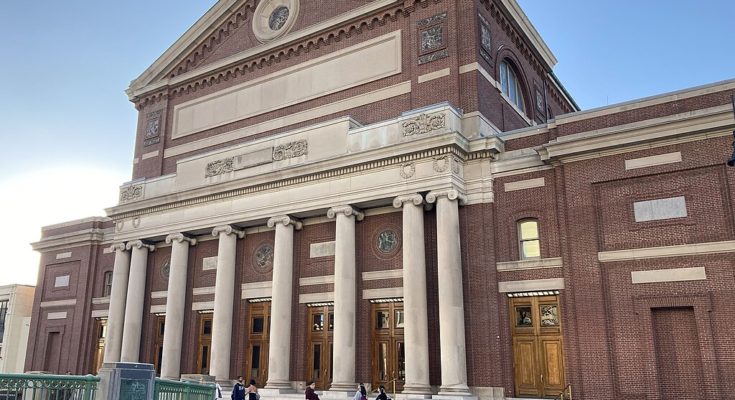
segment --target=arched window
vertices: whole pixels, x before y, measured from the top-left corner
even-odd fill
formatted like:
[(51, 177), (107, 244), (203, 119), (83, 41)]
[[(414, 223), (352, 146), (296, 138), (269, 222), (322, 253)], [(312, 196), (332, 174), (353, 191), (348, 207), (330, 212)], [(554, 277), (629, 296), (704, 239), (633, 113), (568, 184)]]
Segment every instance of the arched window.
[(514, 68), (508, 60), (503, 60), (500, 65), (500, 76), (501, 90), (510, 100), (514, 104), (522, 111), (525, 112), (525, 109), (521, 82)]
[(111, 295), (112, 283), (112, 271), (108, 271), (104, 273), (103, 277), (103, 281), (104, 283), (102, 297), (106, 297)]
[(525, 219), (518, 221), (517, 227), (518, 233), (520, 259), (528, 259), (539, 258), (541, 257), (540, 250), (540, 242), (538, 224), (538, 219)]

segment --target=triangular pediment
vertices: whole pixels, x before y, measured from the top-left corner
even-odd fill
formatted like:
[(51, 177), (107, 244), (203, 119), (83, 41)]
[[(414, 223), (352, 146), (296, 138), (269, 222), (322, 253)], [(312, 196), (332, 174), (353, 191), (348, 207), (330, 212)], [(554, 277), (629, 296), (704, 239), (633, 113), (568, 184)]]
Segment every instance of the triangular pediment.
[[(141, 94), (151, 92), (170, 83), (197, 76), (198, 72), (206, 72), (254, 55), (261, 51), (265, 52), (296, 38), (339, 24), (379, 9), (403, 3), (403, 0), (341, 0), (337, 3), (332, 0), (220, 0), (147, 69), (139, 77), (132, 81), (127, 91), (129, 97), (132, 101)], [(258, 30), (258, 23), (265, 24), (266, 30), (272, 23), (274, 28), (284, 29), (284, 35), (273, 38), (263, 37), (263, 32)], [(279, 27), (279, 7), (284, 7), (293, 13), (287, 27)]]

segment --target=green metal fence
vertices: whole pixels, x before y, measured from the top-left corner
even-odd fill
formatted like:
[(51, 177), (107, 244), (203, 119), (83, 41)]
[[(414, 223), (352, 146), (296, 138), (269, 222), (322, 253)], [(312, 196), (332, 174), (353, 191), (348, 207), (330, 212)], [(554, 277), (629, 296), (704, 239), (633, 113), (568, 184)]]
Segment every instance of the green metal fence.
[(173, 381), (157, 378), (155, 379), (155, 389), (154, 400), (210, 400), (214, 399), (215, 385), (186, 382)]
[(91, 375), (82, 376), (33, 374), (0, 374), (0, 400), (94, 400), (99, 378)]

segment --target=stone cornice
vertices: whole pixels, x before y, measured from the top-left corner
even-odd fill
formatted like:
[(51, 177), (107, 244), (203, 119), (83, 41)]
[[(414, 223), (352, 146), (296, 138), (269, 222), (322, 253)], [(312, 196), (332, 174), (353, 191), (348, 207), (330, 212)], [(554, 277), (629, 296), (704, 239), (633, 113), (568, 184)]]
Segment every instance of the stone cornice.
[[(354, 154), (351, 158), (354, 163), (350, 164), (346, 157), (341, 160), (328, 160), (322, 168), (318, 168), (319, 172), (311, 173), (299, 173), (314, 170), (314, 164), (307, 165), (291, 170), (292, 178), (280, 179), (273, 179), (274, 176), (282, 176), (284, 171), (277, 171), (258, 177), (258, 183), (243, 187), (241, 180), (228, 182), (220, 185), (216, 193), (212, 193), (212, 186), (191, 190), (186, 193), (175, 193), (164, 197), (145, 200), (116, 206), (107, 210), (110, 217), (117, 220), (199, 204), (294, 185), (302, 184), (340, 176), (359, 173), (368, 170), (397, 165), (413, 161), (449, 154), (453, 155), (462, 160), (469, 157), (461, 144), (454, 141), (458, 135), (453, 133), (447, 135), (428, 137), (422, 140), (439, 146), (416, 152), (380, 159), (370, 159), (369, 154), (363, 155), (363, 161), (354, 159)], [(479, 158), (490, 157), (486, 150), (481, 150), (477, 153)], [(404, 145), (392, 147), (392, 153), (399, 152)], [(416, 146), (418, 141), (408, 142), (408, 145)], [(378, 150), (370, 153), (383, 154)]]
[(58, 235), (43, 238), (43, 239), (37, 242), (31, 243), (33, 250), (38, 251), (51, 251), (66, 247), (74, 247), (97, 244), (105, 240), (105, 235), (113, 232), (108, 229), (86, 229), (80, 231)]
[(717, 132), (730, 128), (735, 124), (730, 105), (725, 105), (668, 116), (592, 131), (560, 137), (535, 148), (542, 160), (554, 160), (569, 162), (598, 157), (600, 152), (611, 149), (619, 153), (628, 146), (638, 145), (650, 142), (668, 141), (685, 136), (689, 137), (693, 135), (718, 136), (728, 135), (731, 133)]
[(354, 216), (357, 221), (362, 221), (365, 215), (362, 211), (356, 208), (349, 205), (341, 205), (339, 206), (331, 207), (327, 213), (327, 217), (331, 219), (336, 217), (338, 213), (339, 214), (343, 214), (348, 217)]
[(244, 238), (245, 232), (241, 230), (236, 229), (230, 225), (224, 225), (222, 226), (218, 226), (214, 228), (213, 227), (212, 236), (218, 237), (220, 234), (229, 235), (234, 234), (240, 239)]

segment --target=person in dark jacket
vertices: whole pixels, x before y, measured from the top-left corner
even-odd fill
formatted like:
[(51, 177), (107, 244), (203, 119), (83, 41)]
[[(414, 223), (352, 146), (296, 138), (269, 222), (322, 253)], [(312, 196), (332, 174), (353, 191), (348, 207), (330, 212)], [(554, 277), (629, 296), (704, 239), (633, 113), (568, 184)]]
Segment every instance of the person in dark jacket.
[(320, 400), (318, 395), (316, 394), (315, 389), (315, 382), (313, 381), (309, 381), (308, 380), (307, 385), (305, 392), (305, 399), (308, 400)]
[(234, 386), (232, 391), (232, 395), (231, 396), (232, 400), (245, 400), (245, 388), (243, 385), (243, 378), (242, 376), (238, 376), (237, 381)]
[(383, 385), (382, 385), (380, 386), (379, 387), (379, 393), (377, 397), (376, 396), (376, 400), (391, 400), (391, 398), (387, 396), (386, 392), (385, 394), (385, 389)]

